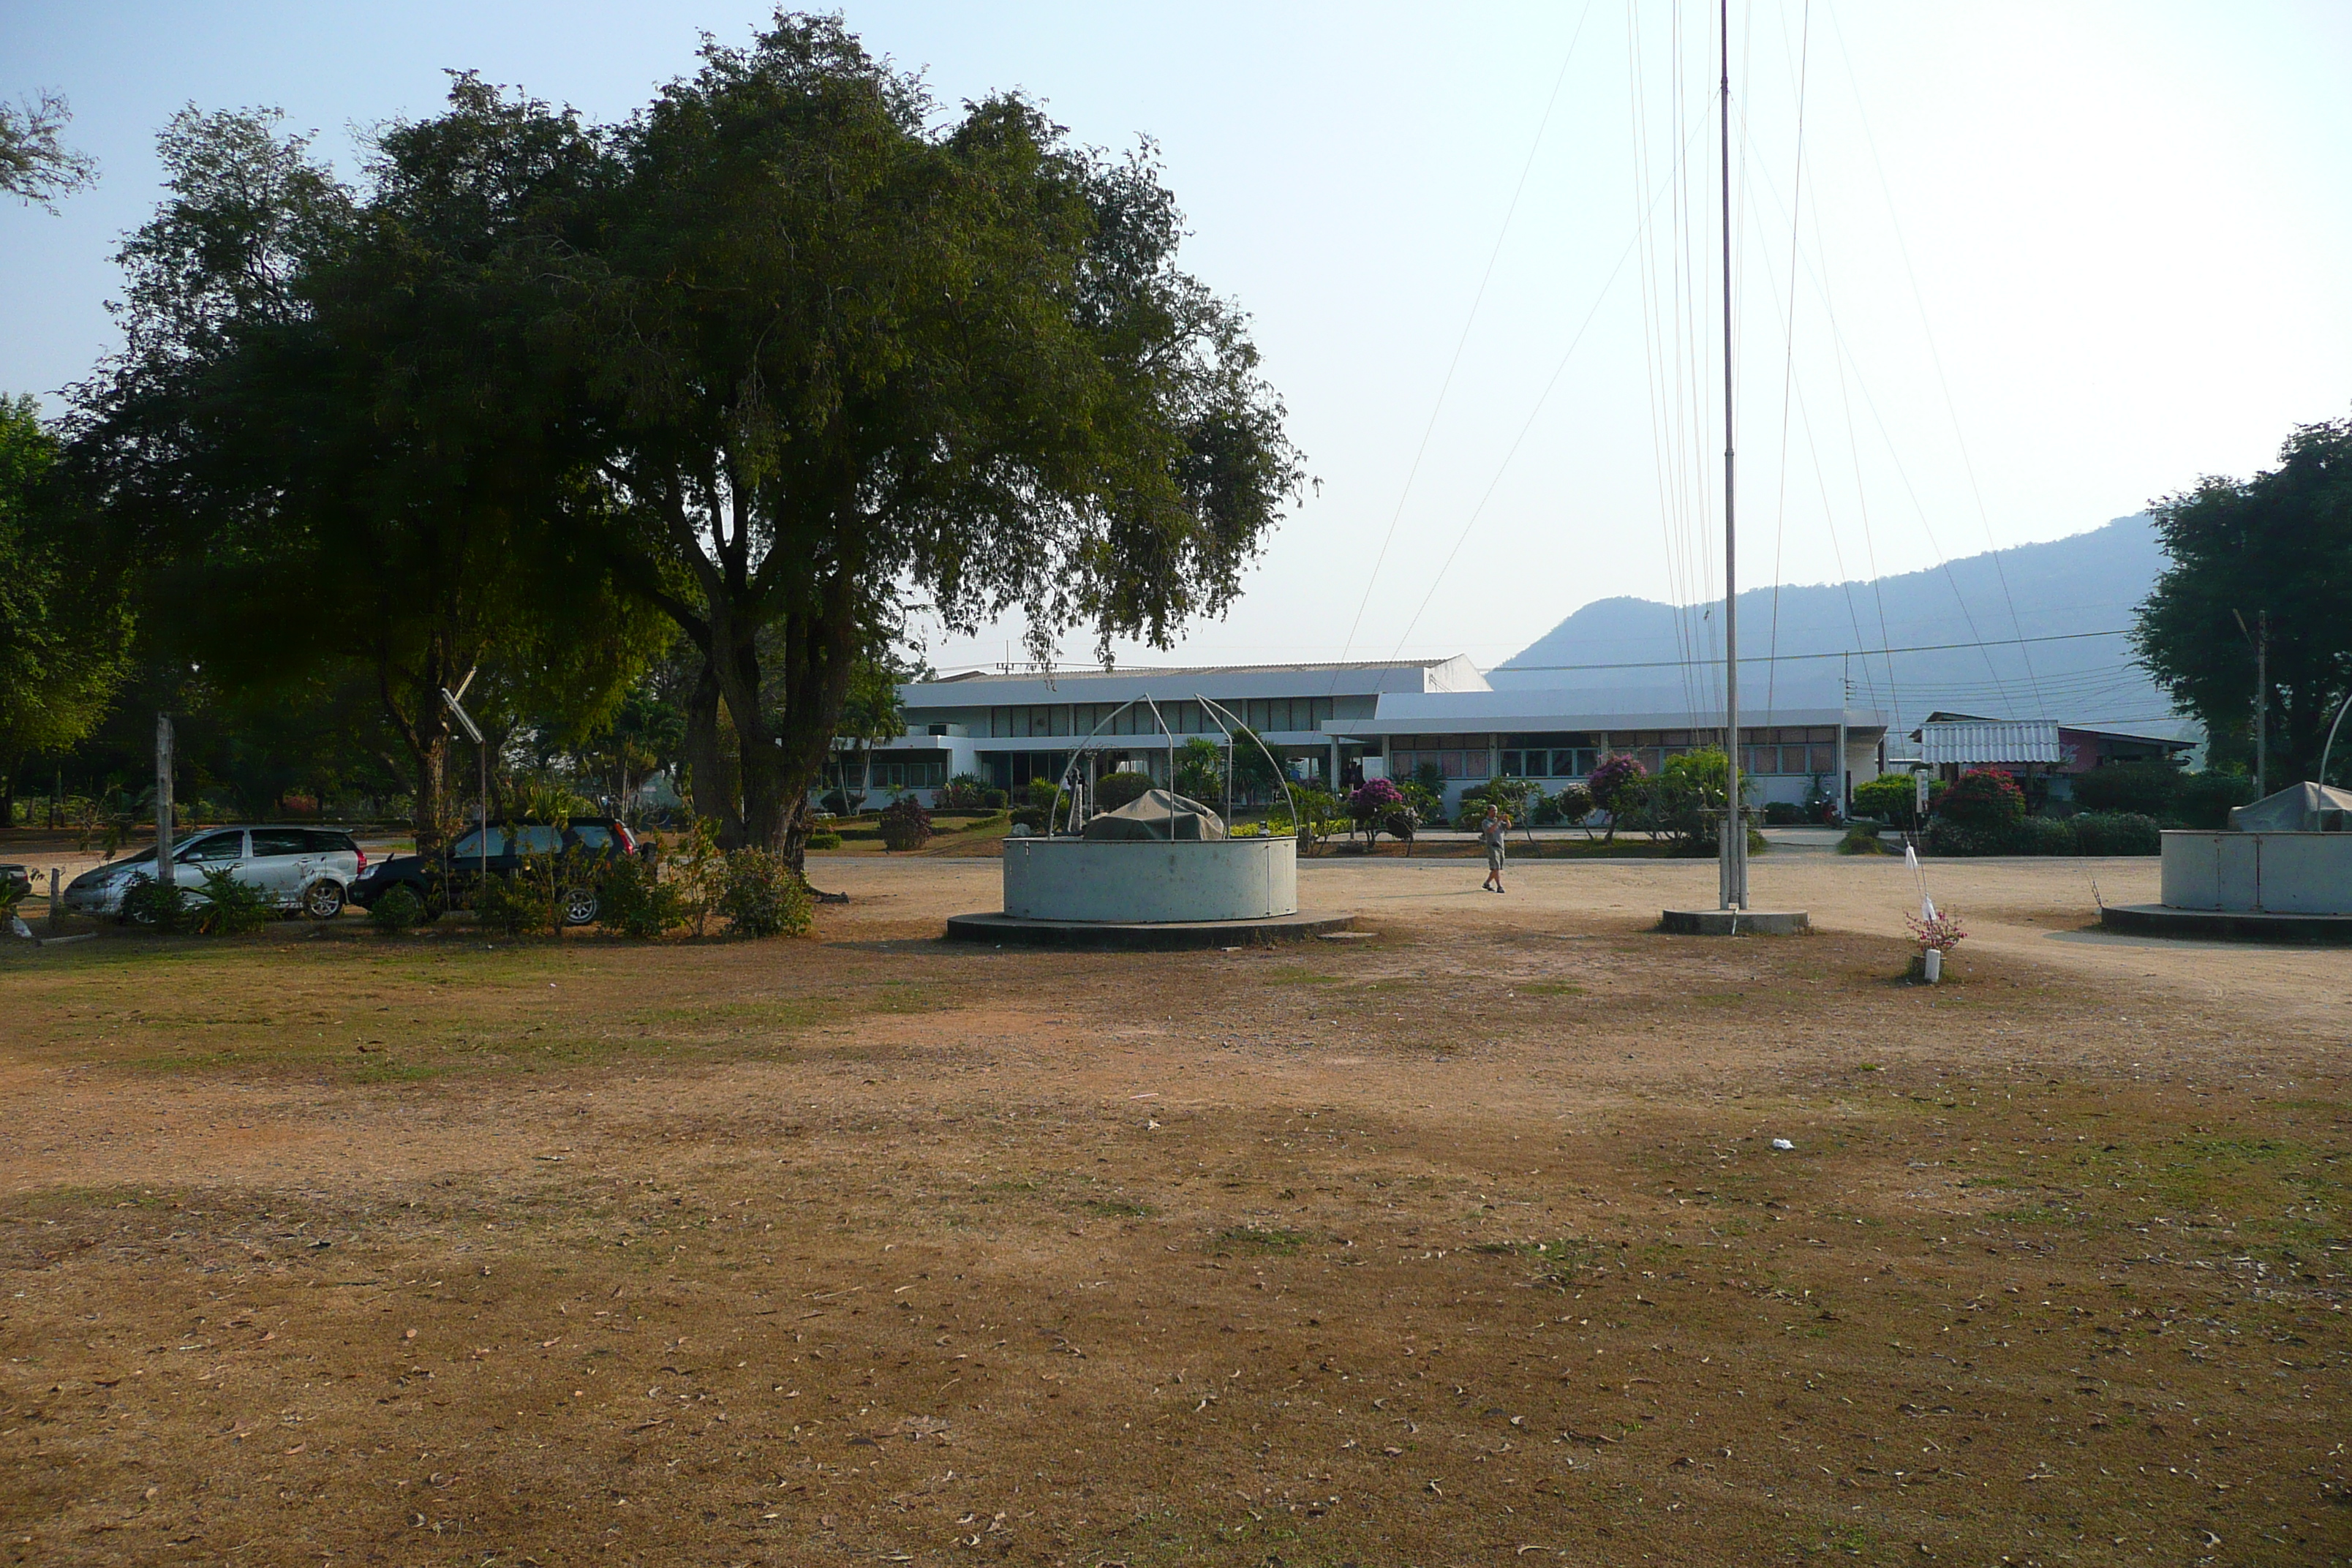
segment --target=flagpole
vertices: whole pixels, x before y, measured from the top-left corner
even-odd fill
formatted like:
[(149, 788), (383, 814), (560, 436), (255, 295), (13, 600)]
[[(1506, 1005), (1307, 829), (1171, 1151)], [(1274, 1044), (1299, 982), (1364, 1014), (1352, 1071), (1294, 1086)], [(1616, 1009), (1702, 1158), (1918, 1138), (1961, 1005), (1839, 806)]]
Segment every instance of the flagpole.
[(1733, 343), (1732, 245), (1729, 153), (1728, 0), (1720, 0), (1720, 126), (1723, 302), (1722, 324), (1725, 405), (1724, 502), (1726, 552), (1726, 706), (1727, 803), (1719, 851), (1721, 909), (1740, 910), (1748, 906), (1748, 864), (1746, 826), (1740, 807), (1741, 771), (1738, 660)]

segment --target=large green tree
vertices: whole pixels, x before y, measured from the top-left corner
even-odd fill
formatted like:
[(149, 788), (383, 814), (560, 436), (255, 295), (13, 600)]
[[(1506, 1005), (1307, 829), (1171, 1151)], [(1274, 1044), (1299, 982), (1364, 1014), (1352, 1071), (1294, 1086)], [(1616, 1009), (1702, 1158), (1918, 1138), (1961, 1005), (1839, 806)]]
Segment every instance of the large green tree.
[(124, 247), (126, 348), (81, 390), (78, 449), (106, 494), (110, 515), (147, 562), (152, 626), (170, 658), (202, 666), (214, 688), (293, 699), (321, 683), (363, 678), (406, 757), (419, 841), (435, 843), (458, 815), (450, 783), (451, 721), (438, 693), (481, 669), (467, 700), (493, 733), (510, 732), (520, 713), (555, 714), (577, 736), (598, 727), (664, 639), (656, 615), (614, 591), (604, 558), (574, 549), (577, 511), (603, 504), (604, 491), (577, 455), (564, 409), (543, 396), (515, 303), (514, 268), (565, 239), (547, 217), (584, 205), (562, 194), (598, 166), (566, 121), (459, 79), (452, 116), (392, 129), (374, 142), (371, 190), (349, 190), (270, 114), (184, 112), (161, 139), (170, 197)]
[[(2158, 531), (2170, 563), (2137, 613), (2133, 637), (2141, 662), (2179, 704), (2203, 721), (2220, 759), (2251, 759), (2257, 655), (2243, 629), (2268, 626), (2266, 712), (2268, 779), (2274, 785), (2316, 777), (2328, 726), (2352, 686), (2352, 420), (2300, 426), (2284, 443), (2278, 466), (2247, 480), (2213, 477), (2155, 504)], [(2352, 778), (2352, 747), (2339, 739), (2331, 783)]]
[(609, 438), (604, 470), (614, 503), (591, 518), (632, 588), (673, 618), (706, 658), (688, 750), (730, 728), (746, 838), (799, 858), (810, 788), (822, 775), (859, 657), (919, 595), (955, 629), (1018, 611), (1041, 647), (1072, 625), (1165, 645), (1186, 618), (1221, 608), (1299, 479), (1298, 464), (1237, 312), (1174, 266), (1181, 220), (1147, 157), (1111, 160), (1076, 146), (1026, 100), (993, 96), (946, 116), (916, 79), (870, 58), (836, 20), (782, 16), (746, 49), (706, 45), (700, 68), (610, 138), (612, 175), (595, 248), (574, 260), (550, 314), (583, 332), (575, 357)]
[(28, 757), (57, 754), (82, 740), (103, 718), (128, 668), (131, 624), (123, 576), (115, 559), (96, 542), (89, 510), (59, 468), (59, 444), (30, 397), (0, 398), (0, 827), (11, 823), (21, 774)]

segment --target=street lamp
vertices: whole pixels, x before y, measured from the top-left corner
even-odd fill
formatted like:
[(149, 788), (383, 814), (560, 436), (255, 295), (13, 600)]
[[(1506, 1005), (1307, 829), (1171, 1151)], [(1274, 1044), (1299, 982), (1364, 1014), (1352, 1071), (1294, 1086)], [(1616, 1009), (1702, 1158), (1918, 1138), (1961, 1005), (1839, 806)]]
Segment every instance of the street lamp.
[(460, 682), (455, 693), (444, 686), (439, 694), (468, 738), (477, 745), (479, 773), (478, 847), (479, 854), (478, 876), (486, 882), (488, 834), (487, 811), (487, 746), (482, 733), (461, 705), (460, 700), (478, 670), (476, 666)]

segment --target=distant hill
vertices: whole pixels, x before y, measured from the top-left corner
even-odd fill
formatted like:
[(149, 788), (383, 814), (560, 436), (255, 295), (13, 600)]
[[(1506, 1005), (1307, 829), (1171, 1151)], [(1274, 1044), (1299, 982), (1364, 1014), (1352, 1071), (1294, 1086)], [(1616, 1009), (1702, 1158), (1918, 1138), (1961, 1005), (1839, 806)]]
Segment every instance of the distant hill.
[[(2165, 564), (2149, 516), (2139, 513), (2078, 535), (1957, 560), (1935, 568), (1878, 579), (1778, 589), (1759, 589), (1740, 595), (1743, 706), (1803, 692), (1802, 700), (1834, 700), (1839, 681), (1846, 682), (1849, 706), (1882, 710), (1905, 731), (1936, 708), (2003, 718), (2040, 718), (2168, 735), (2196, 732), (2134, 663), (2123, 637), (2068, 635), (2123, 631)], [(1618, 596), (1584, 605), (1525, 650), (1487, 673), (1492, 685), (1580, 690), (1685, 681), (1696, 701), (1720, 702), (1722, 643), (1717, 606), (1678, 606)], [(1940, 651), (1822, 658), (1802, 657), (1969, 644)]]

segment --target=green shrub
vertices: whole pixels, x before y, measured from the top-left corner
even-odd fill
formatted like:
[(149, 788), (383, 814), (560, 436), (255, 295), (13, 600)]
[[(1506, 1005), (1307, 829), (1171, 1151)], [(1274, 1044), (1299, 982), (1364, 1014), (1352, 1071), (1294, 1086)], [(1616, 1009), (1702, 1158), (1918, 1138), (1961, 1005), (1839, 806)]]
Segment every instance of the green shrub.
[(574, 818), (596, 815), (596, 805), (562, 782), (545, 779), (523, 778), (516, 781), (507, 810), (515, 820), (567, 824)]
[(664, 879), (656, 858), (639, 855), (620, 858), (608, 868), (599, 887), (598, 924), (604, 929), (641, 940), (653, 939), (688, 922), (686, 895), (675, 882)]
[(1782, 826), (1801, 825), (1805, 820), (1805, 812), (1801, 806), (1793, 802), (1773, 801), (1766, 803), (1763, 811), (1763, 818), (1767, 825)]
[(259, 887), (238, 879), (231, 869), (221, 868), (204, 871), (199, 889), (191, 889), (196, 896), (187, 912), (189, 928), (201, 935), (241, 934), (259, 930), (279, 912)]
[(782, 858), (761, 849), (747, 848), (726, 855), (716, 905), (717, 911), (728, 917), (732, 934), (749, 937), (805, 934), (813, 925), (813, 900), (803, 882)]
[(1874, 823), (1858, 823), (1849, 826), (1835, 848), (1837, 853), (1847, 855), (1884, 855), (1891, 852), (1879, 837), (1880, 828)]
[(1443, 824), (1446, 819), (1442, 784), (1433, 789), (1424, 782), (1417, 772), (1414, 781), (1398, 783), (1398, 788), (1408, 808), (1421, 824)]
[(121, 916), (126, 921), (168, 933), (186, 930), (194, 910), (187, 889), (176, 883), (167, 888), (144, 872), (133, 877), (121, 901)]
[(982, 791), (982, 805), (983, 809), (992, 812), (1006, 810), (1011, 803), (1008, 790), (991, 788)]
[(883, 809), (878, 817), (877, 827), (887, 852), (901, 852), (922, 848), (933, 834), (929, 815), (913, 795), (903, 795)]
[(2104, 814), (2137, 814), (2160, 818), (2173, 816), (2186, 774), (2169, 761), (2150, 760), (2109, 763), (2072, 778), (2073, 800), (2085, 812)]
[(1858, 815), (1878, 818), (1895, 826), (1916, 827), (1916, 786), (1910, 773), (1885, 773), (1853, 787), (1854, 809)]
[(1987, 829), (1968, 826), (1953, 819), (1938, 816), (1931, 818), (1921, 835), (1921, 847), (1930, 855), (1953, 858), (1998, 855), (2011, 852), (2009, 837), (2001, 828)]
[(1994, 826), (1969, 826), (1943, 815), (1931, 818), (1921, 838), (1926, 852), (1944, 857), (2027, 856), (2071, 856), (2078, 853), (2075, 819), (2032, 817)]
[(829, 830), (823, 830), (810, 834), (806, 847), (813, 850), (830, 850), (841, 848), (845, 840), (840, 833)]
[(377, 900), (368, 911), (369, 919), (376, 930), (389, 934), (406, 930), (417, 923), (425, 912), (425, 901), (406, 885), (397, 885)]
[(1097, 807), (1107, 811), (1117, 810), (1134, 802), (1153, 787), (1150, 775), (1140, 772), (1123, 771), (1104, 774), (1096, 784), (1094, 793)]
[(2182, 776), (2172, 808), (2185, 826), (2216, 831), (2229, 826), (2229, 812), (2232, 807), (2250, 804), (2253, 798), (2252, 780), (2246, 774), (2210, 771)]
[(478, 923), (512, 937), (535, 930), (555, 931), (552, 889), (541, 884), (541, 879), (532, 875), (528, 857), (513, 876), (490, 875), (475, 888), (472, 907)]
[(2027, 802), (2014, 779), (2004, 770), (1981, 768), (1969, 770), (1937, 800), (1933, 808), (1937, 818), (1950, 821), (1966, 829), (1998, 830), (2024, 820)]
[(1991, 852), (2039, 856), (2070, 856), (2077, 853), (2074, 819), (2028, 816), (2008, 829), (2007, 849)]
[(2075, 852), (2086, 856), (2150, 856), (2161, 852), (2161, 831), (2158, 818), (2144, 813), (2084, 813), (2069, 820), (2076, 843)]
[[(257, 887), (238, 879), (226, 868), (202, 872), (194, 887), (177, 880), (168, 889), (143, 873), (135, 878), (122, 898), (121, 915), (125, 921), (165, 932), (205, 935), (243, 933), (260, 929), (277, 913), (274, 906)], [(184, 877), (191, 868), (176, 868)]]

